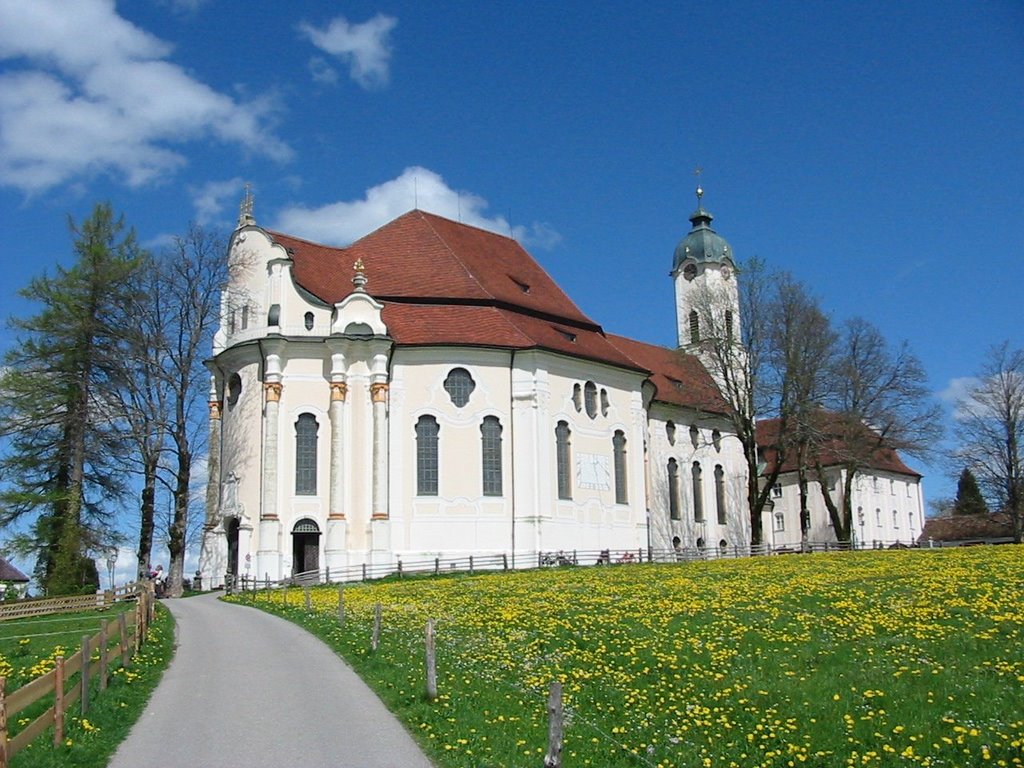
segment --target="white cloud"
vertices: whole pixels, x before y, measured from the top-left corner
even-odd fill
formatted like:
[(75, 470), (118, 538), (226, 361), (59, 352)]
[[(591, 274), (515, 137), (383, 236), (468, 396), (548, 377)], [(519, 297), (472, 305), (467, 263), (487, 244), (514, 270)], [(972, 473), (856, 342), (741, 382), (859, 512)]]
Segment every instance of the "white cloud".
[(227, 205), (233, 202), (237, 203), (241, 200), (244, 192), (244, 183), (239, 177), (223, 181), (209, 182), (199, 187), (191, 186), (189, 190), (195, 210), (195, 219), (198, 224), (206, 226), (219, 220)]
[[(366, 90), (386, 86), (389, 79), (389, 66), (391, 55), (390, 32), (397, 24), (397, 18), (379, 14), (360, 24), (350, 24), (342, 15), (332, 19), (323, 30), (305, 22), (299, 23), (299, 30), (319, 49), (349, 64), (351, 78)], [(309, 67), (318, 81), (317, 73), (326, 74), (311, 61)]]
[(549, 224), (536, 223), (528, 227), (511, 227), (503, 216), (486, 216), (487, 201), (478, 195), (452, 189), (438, 173), (422, 167), (409, 167), (399, 177), (368, 189), (363, 199), (347, 202), (336, 202), (317, 208), (294, 206), (280, 212), (272, 228), (325, 244), (346, 245), (410, 210), (417, 208), (508, 236), (511, 235), (524, 244), (542, 248), (552, 248), (562, 239)]
[(937, 398), (951, 408), (951, 414), (954, 420), (960, 420), (966, 417), (968, 409), (977, 404), (971, 395), (981, 381), (975, 377), (958, 377), (950, 380), (944, 389), (936, 393)]
[(176, 172), (187, 160), (173, 145), (212, 138), (281, 160), (289, 158), (292, 151), (267, 128), (275, 109), (266, 99), (243, 104), (190, 77), (180, 66), (166, 61), (172, 47), (117, 15), (113, 0), (76, 0), (75, 4), (54, 0), (0, 0), (0, 60), (22, 64), (20, 70), (9, 64), (0, 79), (0, 183), (32, 194), (84, 176), (107, 172), (119, 176), (130, 186), (138, 186)]
[(328, 64), (324, 58), (317, 56), (310, 59), (308, 66), (312, 77), (315, 82), (333, 85), (337, 83), (338, 79), (338, 75), (336, 70)]

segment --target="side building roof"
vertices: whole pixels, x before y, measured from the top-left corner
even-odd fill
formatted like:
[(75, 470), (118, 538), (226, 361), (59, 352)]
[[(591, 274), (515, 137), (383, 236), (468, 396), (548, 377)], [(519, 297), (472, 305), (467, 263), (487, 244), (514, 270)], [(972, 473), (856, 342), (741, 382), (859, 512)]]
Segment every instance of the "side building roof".
[(266, 232), (291, 256), (295, 283), (325, 304), (335, 304), (352, 292), (353, 263), (361, 259), (368, 282), (365, 290), (384, 306), (382, 316), (396, 344), (406, 346), (482, 346), (515, 349), (541, 349), (646, 373), (656, 387), (658, 401), (721, 413), (726, 409), (713, 381), (697, 358), (677, 351), (605, 333), (601, 326), (585, 315), (526, 250), (513, 239), (419, 210), (410, 211), (346, 247), (325, 246), (279, 232)]
[(5, 559), (0, 556), (0, 582), (5, 582), (26, 583), (30, 581), (29, 577), (27, 576)]
[[(764, 459), (767, 463), (764, 472), (767, 474), (773, 470), (773, 463), (776, 457), (775, 449), (778, 444), (780, 424), (780, 419), (767, 419), (756, 422), (756, 437), (759, 448), (763, 451)], [(868, 464), (871, 469), (921, 478), (922, 475), (905, 464), (897, 451), (887, 447), (880, 447), (873, 450)], [(822, 465), (827, 468), (843, 465), (843, 440), (841, 436), (827, 429), (827, 425), (833, 420), (826, 414), (825, 424), (826, 434), (818, 450)], [(788, 456), (782, 465), (781, 472), (793, 472), (798, 468), (794, 457)], [(867, 426), (863, 426), (864, 435), (875, 435)]]

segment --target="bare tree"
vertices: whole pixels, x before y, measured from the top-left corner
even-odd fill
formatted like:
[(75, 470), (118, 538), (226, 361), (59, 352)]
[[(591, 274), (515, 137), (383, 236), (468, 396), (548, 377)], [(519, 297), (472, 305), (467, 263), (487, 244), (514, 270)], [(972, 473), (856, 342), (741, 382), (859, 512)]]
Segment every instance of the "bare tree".
[(1024, 501), (1024, 463), (1021, 446), (1024, 441), (1024, 349), (1011, 350), (1005, 342), (989, 351), (975, 385), (957, 404), (956, 430), (960, 446), (959, 457), (974, 473), (993, 506), (1005, 512), (1010, 518), (1015, 543), (1022, 542), (1022, 505)]
[[(819, 412), (814, 467), (837, 539), (849, 542), (852, 530), (852, 492), (857, 474), (885, 462), (896, 451), (919, 457), (928, 456), (942, 435), (941, 408), (931, 395), (923, 368), (905, 341), (892, 348), (877, 328), (863, 318), (854, 318), (845, 324), (836, 359), (830, 370), (832, 389), (826, 411)], [(843, 489), (836, 499), (824, 468), (826, 454), (842, 469)]]
[[(808, 493), (811, 458), (820, 437), (817, 415), (828, 393), (830, 383), (829, 370), (837, 339), (828, 317), (821, 309), (818, 301), (803, 284), (784, 272), (779, 276), (769, 315), (769, 359), (767, 389), (772, 396), (778, 414), (779, 426), (774, 432), (775, 444), (769, 447), (775, 460), (773, 470), (780, 469), (785, 459), (794, 465), (797, 473), (800, 504), (801, 543), (806, 547), (810, 522)], [(769, 481), (774, 485), (775, 475)]]

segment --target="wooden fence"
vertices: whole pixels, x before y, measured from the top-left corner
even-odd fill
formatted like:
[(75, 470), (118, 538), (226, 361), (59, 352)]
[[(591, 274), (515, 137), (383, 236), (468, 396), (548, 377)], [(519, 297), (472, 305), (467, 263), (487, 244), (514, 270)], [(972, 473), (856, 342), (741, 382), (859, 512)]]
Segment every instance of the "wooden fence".
[(111, 590), (99, 591), (93, 594), (31, 600), (18, 600), (0, 603), (0, 621), (46, 615), (94, 610), (104, 610), (121, 601), (135, 599), (140, 591), (146, 588), (144, 584), (134, 583)]
[[(83, 718), (89, 709), (92, 680), (98, 679), (98, 689), (101, 694), (107, 687), (112, 665), (119, 662), (123, 668), (129, 667), (133, 656), (138, 652), (153, 618), (155, 601), (151, 590), (144, 585), (137, 585), (133, 593), (137, 600), (135, 609), (129, 619), (128, 612), (119, 613), (116, 621), (101, 620), (101, 630), (93, 636), (82, 635), (80, 650), (66, 659), (58, 655), (53, 669), (8, 694), (6, 690), (6, 679), (0, 676), (0, 768), (7, 768), (11, 758), (53, 726), (53, 744), (57, 747), (64, 739), (66, 713), (77, 701)], [(8, 724), (22, 711), (52, 693), (53, 704), (13, 736), (9, 736)], [(99, 654), (94, 666), (92, 655), (98, 649)], [(85, 596), (93, 600), (91, 608), (96, 608), (95, 596)], [(70, 611), (85, 610), (73, 606)]]

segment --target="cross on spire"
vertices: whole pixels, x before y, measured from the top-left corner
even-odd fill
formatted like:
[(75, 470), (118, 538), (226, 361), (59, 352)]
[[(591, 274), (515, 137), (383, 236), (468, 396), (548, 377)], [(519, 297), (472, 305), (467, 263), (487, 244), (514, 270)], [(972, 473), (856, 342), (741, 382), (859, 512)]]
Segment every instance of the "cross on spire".
[(247, 225), (254, 224), (255, 220), (253, 215), (254, 201), (251, 182), (244, 185), (244, 193), (239, 212), (238, 225), (240, 227)]

